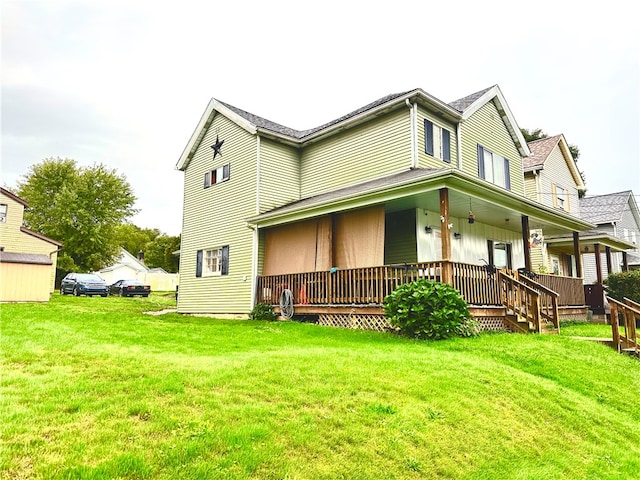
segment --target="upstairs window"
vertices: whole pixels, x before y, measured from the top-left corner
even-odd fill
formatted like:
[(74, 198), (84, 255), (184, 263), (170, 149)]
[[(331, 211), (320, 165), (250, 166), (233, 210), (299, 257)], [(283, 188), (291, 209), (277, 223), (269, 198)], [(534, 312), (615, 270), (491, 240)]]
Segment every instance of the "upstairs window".
[(569, 198), (567, 189), (553, 183), (553, 198), (554, 206), (565, 211), (569, 212)]
[(8, 208), (7, 204), (0, 204), (0, 223), (4, 223), (6, 222), (7, 212), (7, 208)]
[(448, 163), (451, 161), (450, 132), (447, 130), (434, 125), (431, 121), (424, 119), (425, 143), (425, 153), (436, 158), (439, 158)]
[(488, 150), (479, 144), (477, 147), (478, 153), (478, 171), (479, 177), (484, 179), (494, 184), (509, 190), (511, 189), (510, 180), (510, 171), (509, 160), (499, 155)]
[(219, 167), (216, 169), (206, 172), (204, 176), (204, 188), (208, 188), (213, 185), (226, 181), (230, 180), (230, 164), (226, 164), (226, 165)]
[(196, 277), (223, 275), (228, 275), (229, 251), (229, 245), (222, 247), (197, 251), (196, 268)]

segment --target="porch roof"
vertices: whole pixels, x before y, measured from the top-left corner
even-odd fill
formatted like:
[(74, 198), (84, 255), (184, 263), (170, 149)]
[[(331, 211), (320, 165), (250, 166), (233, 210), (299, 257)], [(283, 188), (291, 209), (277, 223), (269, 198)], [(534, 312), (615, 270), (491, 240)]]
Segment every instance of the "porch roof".
[(411, 209), (423, 209), (439, 212), (439, 188), (449, 188), (450, 217), (466, 218), (472, 209), (478, 222), (514, 231), (521, 231), (521, 215), (528, 215), (530, 228), (543, 228), (549, 235), (591, 229), (594, 225), (560, 210), (551, 208), (456, 169), (411, 169), (297, 201), (247, 219), (247, 224), (261, 228), (289, 223), (327, 214), (375, 205), (384, 204), (387, 212)]
[[(638, 247), (633, 243), (611, 235), (605, 232), (594, 230), (580, 232), (579, 239), (582, 253), (593, 253), (595, 244), (610, 248), (612, 252), (621, 252)], [(573, 253), (573, 239), (571, 234), (560, 234), (562, 235), (545, 236), (545, 241), (549, 246), (561, 251), (566, 251), (566, 253)]]

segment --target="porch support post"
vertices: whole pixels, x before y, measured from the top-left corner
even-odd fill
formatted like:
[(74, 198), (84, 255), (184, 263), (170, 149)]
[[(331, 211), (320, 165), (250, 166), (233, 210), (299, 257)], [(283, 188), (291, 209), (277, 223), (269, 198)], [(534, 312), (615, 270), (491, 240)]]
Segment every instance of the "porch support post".
[(602, 275), (602, 269), (600, 251), (600, 244), (595, 242), (594, 247), (594, 251), (596, 268), (597, 280), (597, 284), (603, 285), (602, 284), (603, 280)]
[(522, 231), (522, 235), (524, 250), (524, 258), (525, 264), (524, 266), (527, 271), (532, 271), (531, 257), (529, 236), (530, 234), (529, 221), (529, 217), (526, 215), (522, 215), (521, 218)]
[(450, 222), (449, 215), (449, 203), (448, 188), (442, 188), (439, 190), (440, 202), (440, 213), (442, 226), (441, 231), (442, 261), (443, 259), (442, 276), (441, 281), (446, 284), (453, 285), (453, 268), (451, 262), (451, 233), (448, 226)]
[(623, 271), (625, 271), (625, 272), (629, 270), (628, 263), (628, 259), (626, 250), (622, 252), (623, 267)]
[(612, 272), (612, 264), (611, 249), (609, 246), (605, 246), (606, 258), (607, 269), (607, 273), (609, 276)]
[(582, 270), (582, 259), (580, 251), (579, 232), (575, 231), (573, 233), (573, 243), (574, 253), (576, 264), (576, 277), (581, 279), (583, 275)]

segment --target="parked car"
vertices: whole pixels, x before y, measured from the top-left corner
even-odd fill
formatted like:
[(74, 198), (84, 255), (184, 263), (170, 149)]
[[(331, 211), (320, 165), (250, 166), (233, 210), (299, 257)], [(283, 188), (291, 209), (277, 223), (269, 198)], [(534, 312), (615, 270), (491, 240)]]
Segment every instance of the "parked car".
[(148, 297), (151, 291), (150, 286), (138, 280), (120, 280), (109, 286), (109, 294), (114, 295), (118, 295), (124, 297), (130, 297), (138, 295), (145, 297)]
[(77, 296), (84, 295), (90, 296), (97, 295), (104, 297), (108, 296), (108, 287), (105, 281), (99, 276), (95, 274), (71, 272), (64, 277), (61, 282), (60, 291), (61, 295), (68, 294), (73, 294)]

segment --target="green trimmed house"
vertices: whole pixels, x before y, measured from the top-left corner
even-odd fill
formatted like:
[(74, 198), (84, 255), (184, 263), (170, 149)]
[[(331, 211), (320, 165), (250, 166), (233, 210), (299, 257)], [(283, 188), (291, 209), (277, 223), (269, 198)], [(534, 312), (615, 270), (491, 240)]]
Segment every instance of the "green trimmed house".
[(487, 328), (516, 328), (522, 324), (537, 328), (542, 317), (556, 324), (562, 306), (584, 305), (581, 278), (567, 278), (559, 294), (544, 284), (544, 275), (531, 280), (530, 231), (540, 229), (547, 235), (570, 234), (577, 259), (580, 251), (578, 232), (594, 226), (566, 211), (527, 197), (523, 161), (531, 152), (500, 89), (497, 85), (447, 104), (420, 89), (389, 95), (317, 128), (301, 131), (285, 127), (218, 100), (211, 99), (176, 166), (184, 172), (184, 203), (178, 312), (244, 318), (258, 302), (272, 303), (277, 310), (293, 304), (293, 315), (314, 315), (320, 323), (374, 328), (382, 323), (381, 300), (397, 285), (419, 277), (445, 282), (458, 288)]

